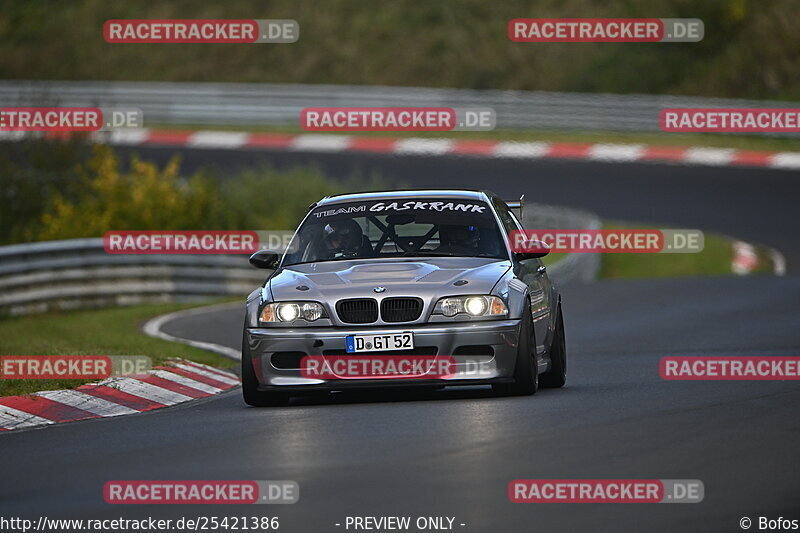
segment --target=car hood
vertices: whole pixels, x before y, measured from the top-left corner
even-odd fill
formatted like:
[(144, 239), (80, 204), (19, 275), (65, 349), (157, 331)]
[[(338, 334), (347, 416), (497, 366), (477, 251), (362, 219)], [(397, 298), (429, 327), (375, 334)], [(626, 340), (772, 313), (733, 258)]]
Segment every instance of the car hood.
[(423, 298), (436, 298), (449, 295), (478, 294), (489, 294), (495, 285), (511, 266), (509, 261), (489, 258), (452, 258), (448, 257), (419, 260), (384, 259), (349, 261), (334, 261), (295, 265), (283, 269), (270, 279), (270, 288), (273, 301), (292, 300), (310, 300), (330, 303), (343, 298), (407, 296), (417, 296)]

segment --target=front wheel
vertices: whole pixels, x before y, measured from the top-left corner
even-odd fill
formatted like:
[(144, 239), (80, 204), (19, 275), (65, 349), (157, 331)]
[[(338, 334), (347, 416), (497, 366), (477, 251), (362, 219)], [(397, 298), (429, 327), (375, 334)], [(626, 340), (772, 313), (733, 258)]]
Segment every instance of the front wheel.
[(494, 385), (493, 390), (498, 393), (505, 393), (513, 395), (533, 395), (538, 389), (539, 381), (538, 370), (533, 351), (535, 344), (533, 337), (532, 317), (526, 308), (521, 323), (517, 354), (515, 364), (514, 379), (514, 383), (507, 385)]
[(557, 309), (556, 328), (550, 350), (551, 367), (549, 371), (542, 375), (541, 380), (542, 387), (551, 388), (559, 388), (564, 386), (566, 382), (567, 359), (563, 318), (561, 310), (561, 305), (559, 304)]

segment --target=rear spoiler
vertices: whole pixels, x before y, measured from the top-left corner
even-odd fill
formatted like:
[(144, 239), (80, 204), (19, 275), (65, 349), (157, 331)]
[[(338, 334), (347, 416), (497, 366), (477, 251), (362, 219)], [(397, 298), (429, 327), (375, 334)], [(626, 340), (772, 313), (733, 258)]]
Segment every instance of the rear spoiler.
[(518, 200), (514, 201), (505, 201), (506, 205), (511, 209), (519, 209), (519, 221), (522, 222), (523, 220), (525, 195), (523, 193)]

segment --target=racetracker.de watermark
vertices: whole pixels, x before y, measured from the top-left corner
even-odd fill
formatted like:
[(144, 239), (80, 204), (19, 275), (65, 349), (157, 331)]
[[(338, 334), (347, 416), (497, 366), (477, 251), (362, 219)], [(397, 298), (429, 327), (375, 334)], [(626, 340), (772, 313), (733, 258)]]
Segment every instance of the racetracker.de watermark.
[(259, 239), (257, 233), (252, 231), (168, 231), (147, 230), (143, 231), (108, 231), (103, 238), (104, 249), (107, 253), (114, 254), (251, 254), (259, 249)]
[(704, 25), (702, 19), (690, 18), (520, 18), (510, 20), (508, 24), (508, 38), (515, 42), (539, 43), (568, 42), (695, 42), (702, 41), (704, 34)]
[(659, 124), (662, 131), (667, 132), (713, 132), (736, 133), (800, 133), (800, 108), (754, 108), (750, 109), (740, 108), (669, 108), (661, 111)]
[(144, 126), (143, 112), (137, 108), (60, 107), (1, 107), (0, 112), (0, 131), (38, 131), (61, 132), (83, 132), (106, 131), (129, 128), (140, 128)]
[(0, 380), (37, 379), (49, 380), (62, 379), (103, 379), (114, 376), (137, 374), (145, 372), (152, 368), (152, 361), (150, 357), (141, 355), (127, 356), (77, 355), (40, 356), (34, 355), (8, 355), (0, 357)]
[(456, 372), (456, 362), (454, 358), (442, 356), (386, 356), (349, 355), (345, 356), (306, 356), (302, 358), (300, 364), (302, 376), (306, 378), (325, 379), (440, 379), (453, 377)]
[(560, 253), (700, 253), (704, 247), (704, 236), (701, 230), (634, 229), (559, 229), (545, 230), (529, 229), (512, 231), (510, 237), (512, 251), (519, 253), (539, 253), (543, 252)]
[(289, 480), (273, 481), (261, 480), (114, 480), (106, 482), (103, 488), (103, 498), (107, 504), (294, 504), (299, 500), (300, 490), (297, 482)]
[(138, 533), (162, 531), (172, 533), (208, 531), (244, 531), (263, 532), (280, 529), (280, 521), (277, 516), (238, 514), (228, 516), (202, 515), (183, 516), (165, 519), (151, 516), (140, 516), (136, 518), (85, 518), (75, 519), (53, 518), (41, 515), (36, 519), (0, 516), (0, 529), (3, 533), (56, 532), (74, 532), (78, 531), (103, 533), (133, 531)]
[(717, 380), (800, 380), (800, 357), (750, 356), (734, 356), (730, 357), (710, 356), (670, 356), (661, 358), (659, 365), (659, 375), (666, 380), (685, 380), (694, 381)]
[(289, 247), (294, 232), (281, 230), (269, 231), (203, 230), (123, 230), (119, 231), (107, 231), (103, 238), (104, 250), (110, 254), (191, 254), (251, 254), (260, 250), (270, 250), (280, 253), (294, 251)]
[(384, 355), (350, 354), (351, 355), (305, 356), (300, 361), (301, 374), (304, 378), (333, 380), (366, 379), (481, 379), (496, 376), (497, 367), (496, 362), (492, 356), (397, 355), (393, 356)]
[(700, 503), (704, 498), (704, 485), (702, 481), (693, 479), (682, 480), (634, 479), (517, 479), (508, 484), (508, 498), (515, 503)]
[(114, 19), (105, 21), (103, 28), (104, 39), (109, 43), (263, 43), (293, 43), (299, 39), (300, 29), (297, 21), (290, 19)]
[(490, 108), (411, 107), (315, 107), (302, 109), (300, 116), (300, 124), (305, 131), (334, 131), (345, 132), (368, 131), (492, 131), (496, 125), (496, 112)]

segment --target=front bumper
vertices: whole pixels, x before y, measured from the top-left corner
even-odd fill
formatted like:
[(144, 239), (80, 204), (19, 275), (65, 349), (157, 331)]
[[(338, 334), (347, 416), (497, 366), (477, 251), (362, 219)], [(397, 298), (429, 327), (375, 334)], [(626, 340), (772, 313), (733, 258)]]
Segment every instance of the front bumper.
[[(520, 324), (519, 319), (405, 326), (358, 327), (250, 328), (245, 329), (244, 348), (249, 354), (261, 390), (305, 391), (384, 387), (389, 386), (464, 385), (509, 382), (513, 376), (516, 358)], [(346, 357), (345, 337), (350, 335), (388, 334), (413, 331), (415, 348), (429, 355), (435, 353), (437, 358), (448, 356), (455, 362), (455, 372), (444, 377), (433, 378), (327, 379), (304, 377), (300, 364), (286, 363), (305, 355)], [(361, 357), (375, 354), (349, 354)], [(404, 352), (391, 352), (400, 356)]]

